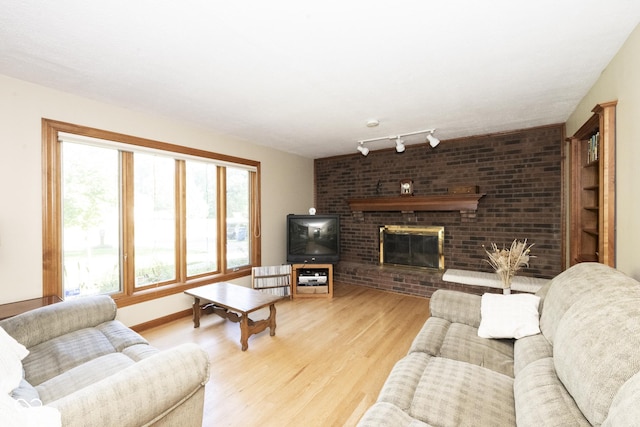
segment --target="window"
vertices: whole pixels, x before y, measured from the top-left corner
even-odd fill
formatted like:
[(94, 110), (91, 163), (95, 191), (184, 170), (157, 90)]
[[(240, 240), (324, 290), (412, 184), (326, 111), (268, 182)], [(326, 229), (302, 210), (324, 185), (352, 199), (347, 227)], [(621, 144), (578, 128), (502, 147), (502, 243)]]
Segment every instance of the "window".
[(217, 167), (211, 163), (188, 161), (186, 165), (186, 184), (188, 197), (186, 201), (187, 227), (187, 237), (186, 241), (187, 251), (187, 275), (192, 276), (218, 270), (217, 250)]
[(227, 183), (226, 188), (227, 210), (227, 268), (236, 268), (247, 264), (249, 260), (249, 247), (250, 239), (247, 232), (249, 225), (249, 205), (250, 201), (249, 180), (249, 176), (247, 172), (243, 170), (235, 168), (227, 168)]
[(122, 291), (120, 276), (119, 261), (121, 250), (118, 219), (119, 213), (119, 163), (117, 150), (71, 143), (65, 144), (62, 160), (62, 242), (63, 282), (66, 295), (70, 296), (91, 293), (117, 293)]
[(175, 177), (176, 173), (175, 160), (170, 157), (163, 156), (134, 153), (133, 158), (133, 201), (134, 221), (133, 225), (134, 247), (134, 267), (135, 275), (134, 283), (136, 288), (167, 282), (176, 281), (176, 199)]
[(110, 294), (122, 306), (183, 291), (188, 288), (250, 274), (252, 265), (260, 265), (259, 162), (231, 157), (175, 145), (142, 139), (45, 119), (43, 125), (44, 184), (43, 280), (44, 295), (56, 294), (65, 298), (94, 294)]

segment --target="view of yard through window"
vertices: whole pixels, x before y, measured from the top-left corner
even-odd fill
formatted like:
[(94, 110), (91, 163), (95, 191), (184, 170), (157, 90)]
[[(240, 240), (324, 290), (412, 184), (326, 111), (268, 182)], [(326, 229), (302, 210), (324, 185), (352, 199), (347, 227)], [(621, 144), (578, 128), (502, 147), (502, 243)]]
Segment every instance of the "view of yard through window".
[(112, 293), (121, 291), (120, 246), (119, 156), (117, 150), (72, 143), (64, 143), (62, 156), (63, 194), (63, 275), (65, 296), (85, 294)]
[[(122, 214), (123, 208), (122, 178), (123, 162), (119, 149), (64, 141), (62, 145), (63, 283), (65, 297), (103, 293), (123, 292), (123, 259), (130, 259), (124, 239)], [(133, 153), (133, 228), (134, 287), (139, 288), (177, 281), (178, 255), (176, 192), (177, 161), (174, 157), (143, 153)], [(184, 260), (187, 278), (220, 271), (218, 248), (218, 165), (212, 162), (181, 159), (184, 163), (185, 191), (185, 247)], [(250, 265), (250, 172), (245, 169), (226, 166), (226, 269)]]

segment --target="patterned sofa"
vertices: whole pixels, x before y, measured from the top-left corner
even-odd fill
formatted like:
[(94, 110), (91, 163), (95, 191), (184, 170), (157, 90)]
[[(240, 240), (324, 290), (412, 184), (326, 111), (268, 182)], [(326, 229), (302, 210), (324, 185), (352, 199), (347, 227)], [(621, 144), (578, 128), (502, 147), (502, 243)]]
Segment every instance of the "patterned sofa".
[[(149, 345), (145, 339), (116, 320), (116, 305), (109, 296), (93, 296), (51, 305), (0, 321), (0, 326), (17, 347), (22, 347), (23, 378), (18, 387), (10, 393), (11, 397), (25, 406), (35, 406), (34, 414), (40, 409), (57, 409), (58, 422), (51, 425), (73, 426), (141, 426), (145, 425), (180, 426), (202, 426), (204, 386), (209, 377), (209, 356), (196, 344), (185, 344), (166, 351), (160, 351)], [(1, 425), (19, 425), (15, 420), (6, 418)], [(5, 345), (0, 352), (8, 351)]]
[(477, 333), (485, 315), (483, 297), (445, 290), (435, 291), (430, 302), (431, 315), (413, 342), (407, 355), (394, 366), (383, 387), (376, 403), (363, 415), (359, 427), (377, 426), (525, 426), (640, 426), (640, 283), (616, 270), (597, 263), (583, 263), (572, 267), (557, 276), (539, 291), (539, 333), (516, 339), (494, 339), (480, 338)]

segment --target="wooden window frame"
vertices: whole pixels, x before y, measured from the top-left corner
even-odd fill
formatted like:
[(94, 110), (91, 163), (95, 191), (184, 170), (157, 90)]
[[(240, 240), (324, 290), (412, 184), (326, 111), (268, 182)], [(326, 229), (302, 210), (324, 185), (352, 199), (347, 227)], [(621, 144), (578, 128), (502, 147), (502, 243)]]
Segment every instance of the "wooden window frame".
[[(229, 280), (251, 275), (252, 267), (261, 265), (260, 162), (128, 135), (42, 118), (43, 212), (43, 295), (64, 298), (62, 262), (62, 229), (61, 152), (59, 140), (60, 132), (121, 143), (174, 154), (218, 162), (222, 167), (218, 167), (218, 237), (218, 271), (212, 274), (203, 274), (187, 279), (186, 268), (179, 263), (177, 267), (177, 279), (169, 283), (136, 288), (132, 278), (134, 263), (122, 260), (123, 275), (122, 292), (111, 295), (120, 307), (131, 305), (183, 292), (188, 289), (211, 283)], [(251, 236), (249, 265), (226, 269), (226, 184), (224, 165), (250, 168), (255, 171), (250, 174), (251, 217), (249, 231)], [(178, 214), (176, 242), (176, 259), (186, 257), (186, 240), (180, 238), (186, 228), (184, 190), (184, 162), (178, 162), (176, 174), (176, 210)], [(123, 232), (126, 246), (132, 237), (133, 208), (125, 202), (120, 215), (130, 217), (124, 221)], [(132, 192), (132, 169), (125, 167), (122, 172), (123, 192)], [(124, 194), (125, 199), (132, 196)]]

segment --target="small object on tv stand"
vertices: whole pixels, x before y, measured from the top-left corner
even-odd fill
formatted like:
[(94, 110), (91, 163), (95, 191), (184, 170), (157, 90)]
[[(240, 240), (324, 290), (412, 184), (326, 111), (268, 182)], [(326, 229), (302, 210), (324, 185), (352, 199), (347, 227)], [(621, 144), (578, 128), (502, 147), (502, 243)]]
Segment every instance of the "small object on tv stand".
[(292, 276), (291, 280), (292, 288), (292, 298), (316, 297), (315, 298), (321, 297), (328, 298), (333, 298), (333, 264), (292, 264)]

